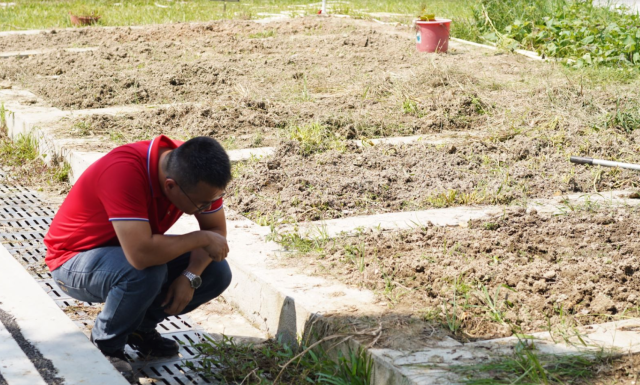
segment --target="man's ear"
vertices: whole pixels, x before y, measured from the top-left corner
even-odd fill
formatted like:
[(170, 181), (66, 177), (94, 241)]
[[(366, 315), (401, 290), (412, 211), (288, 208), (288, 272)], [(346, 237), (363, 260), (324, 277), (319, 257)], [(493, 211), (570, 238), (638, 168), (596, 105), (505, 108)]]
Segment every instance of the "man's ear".
[(169, 177), (167, 177), (164, 182), (163, 187), (166, 191), (170, 191), (171, 190), (176, 186), (176, 181)]

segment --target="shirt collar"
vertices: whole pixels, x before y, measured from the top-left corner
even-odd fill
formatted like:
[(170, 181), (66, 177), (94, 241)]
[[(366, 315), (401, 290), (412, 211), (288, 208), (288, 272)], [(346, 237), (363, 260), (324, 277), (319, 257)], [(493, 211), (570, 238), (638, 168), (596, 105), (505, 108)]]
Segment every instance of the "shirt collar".
[(174, 149), (183, 143), (174, 141), (164, 135), (160, 135), (152, 140), (149, 145), (147, 153), (147, 171), (151, 190), (153, 198), (162, 196), (161, 190), (162, 192), (160, 181), (158, 180), (159, 164), (159, 155), (160, 149), (167, 148)]

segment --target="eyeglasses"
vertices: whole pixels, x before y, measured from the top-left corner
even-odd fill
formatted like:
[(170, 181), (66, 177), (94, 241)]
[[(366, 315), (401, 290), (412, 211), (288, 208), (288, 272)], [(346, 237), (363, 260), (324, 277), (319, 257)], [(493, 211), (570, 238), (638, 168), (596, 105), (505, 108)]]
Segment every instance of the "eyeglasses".
[(198, 213), (202, 212), (206, 210), (210, 207), (212, 203), (222, 198), (226, 195), (226, 192), (223, 192), (220, 196), (216, 197), (210, 202), (203, 205), (199, 206), (195, 203), (180, 185), (174, 180), (175, 183), (179, 188), (182, 192), (194, 206), (196, 209)]

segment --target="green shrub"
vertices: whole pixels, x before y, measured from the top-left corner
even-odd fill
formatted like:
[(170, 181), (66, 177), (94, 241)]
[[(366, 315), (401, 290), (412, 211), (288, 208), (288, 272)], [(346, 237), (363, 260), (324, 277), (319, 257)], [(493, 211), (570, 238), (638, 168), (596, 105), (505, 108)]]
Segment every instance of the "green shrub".
[(532, 1), (512, 0), (505, 1), (491, 0), (481, 0), (474, 10), (474, 17), (480, 39), (500, 44), (511, 49), (522, 48), (533, 50), (544, 56), (559, 58), (564, 63), (573, 67), (583, 67), (597, 65), (613, 67), (640, 67), (640, 16), (629, 12), (628, 8), (621, 6), (615, 8), (598, 6), (594, 6), (590, 0), (536, 0)]

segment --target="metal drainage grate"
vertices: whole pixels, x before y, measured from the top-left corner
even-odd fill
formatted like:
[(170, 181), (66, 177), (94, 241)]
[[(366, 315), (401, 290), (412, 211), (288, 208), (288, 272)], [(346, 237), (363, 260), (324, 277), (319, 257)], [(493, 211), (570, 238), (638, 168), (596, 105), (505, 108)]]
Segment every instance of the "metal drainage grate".
[[(19, 186), (0, 185), (0, 242), (25, 268), (52, 299), (81, 329), (89, 337), (96, 316), (102, 308), (102, 304), (89, 303), (75, 300), (67, 295), (55, 284), (47, 267), (44, 262), (46, 251), (43, 241), (44, 237), (55, 214), (55, 210), (45, 206), (34, 192)], [(176, 340), (180, 345), (179, 357), (165, 359), (146, 360), (127, 346), (125, 352), (140, 377), (139, 384), (187, 385), (192, 384), (212, 384), (213, 382), (193, 372), (184, 365), (187, 360), (196, 363), (197, 350), (191, 344), (201, 341), (206, 333), (194, 322), (185, 316), (173, 316), (167, 318), (158, 325), (158, 331), (166, 337)], [(5, 175), (0, 170), (0, 181)]]

